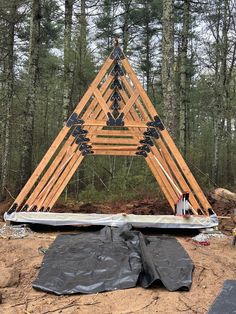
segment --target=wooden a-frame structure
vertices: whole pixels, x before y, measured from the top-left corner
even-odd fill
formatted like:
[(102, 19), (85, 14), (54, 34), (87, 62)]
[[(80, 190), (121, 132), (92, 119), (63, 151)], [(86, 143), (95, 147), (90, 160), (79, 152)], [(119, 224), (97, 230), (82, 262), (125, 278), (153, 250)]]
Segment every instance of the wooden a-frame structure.
[(145, 159), (158, 183), (174, 212), (176, 214), (176, 205), (181, 200), (188, 200), (188, 204), (192, 214), (200, 214), (209, 215), (210, 205), (187, 165), (158, 115), (158, 114), (121, 49), (117, 44), (82, 98), (72, 114), (23, 188), (8, 212), (21, 211), (50, 211), (85, 156), (93, 155), (107, 155), (134, 156)]

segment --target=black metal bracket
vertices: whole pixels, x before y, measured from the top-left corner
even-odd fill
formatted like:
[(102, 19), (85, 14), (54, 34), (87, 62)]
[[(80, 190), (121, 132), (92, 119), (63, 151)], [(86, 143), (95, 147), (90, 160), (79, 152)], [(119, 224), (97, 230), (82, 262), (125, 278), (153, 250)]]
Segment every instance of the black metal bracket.
[(122, 88), (123, 88), (121, 83), (118, 77), (116, 76), (112, 83), (111, 84), (110, 88), (113, 89), (117, 87), (118, 89), (122, 90)]
[(86, 130), (82, 129), (82, 127), (80, 126), (78, 126), (73, 130), (72, 135), (74, 137), (75, 137), (79, 135), (85, 135), (89, 132)]
[(145, 158), (148, 156), (146, 151), (139, 151), (135, 153), (136, 155), (143, 156)]
[(91, 149), (93, 147), (90, 145), (85, 144), (87, 143), (82, 143), (79, 148), (80, 151)]
[(108, 113), (108, 117), (107, 126), (124, 126), (124, 122), (123, 120), (124, 114), (123, 112), (116, 118), (113, 117), (109, 111)]
[(145, 144), (148, 145), (153, 146), (154, 144), (150, 137), (144, 137), (144, 138), (142, 141), (141, 139), (139, 143), (141, 144)]
[(88, 142), (91, 140), (88, 138), (83, 137), (85, 136), (78, 136), (75, 141), (76, 144), (79, 144)]
[(136, 149), (138, 150), (145, 151), (148, 153), (152, 150), (150, 149), (149, 145), (142, 145), (144, 146), (140, 146)]
[(7, 212), (7, 214), (11, 214), (11, 213), (15, 212), (18, 206), (18, 204), (16, 203), (14, 203)]
[(111, 107), (112, 110), (120, 110), (120, 106), (118, 101), (119, 100), (115, 99)]
[(146, 132), (145, 130), (144, 134), (143, 132), (144, 136), (153, 137), (157, 139), (160, 137), (157, 130), (154, 128), (148, 128)]
[(22, 206), (22, 209), (19, 211), (23, 212), (28, 210), (29, 206), (28, 204), (25, 204), (23, 208)]
[(116, 90), (113, 94), (110, 99), (112, 101), (116, 100), (121, 101), (121, 97), (118, 91)]
[(147, 126), (156, 127), (161, 131), (163, 131), (165, 128), (161, 120), (158, 116), (155, 116), (154, 119), (154, 121), (149, 122), (148, 121)]
[(74, 112), (69, 118), (66, 124), (67, 127), (70, 127), (76, 124), (80, 124), (80, 125), (84, 123), (84, 120), (80, 119), (79, 118), (78, 114)]
[(116, 60), (124, 59), (125, 57), (125, 56), (122, 50), (119, 46), (116, 46), (110, 56), (111, 59)]
[(30, 211), (32, 212), (36, 212), (37, 210), (37, 206), (35, 204)]
[(122, 76), (124, 75), (124, 71), (118, 62), (117, 62), (111, 72), (111, 75), (115, 76), (120, 75), (118, 76)]
[(86, 149), (82, 151), (82, 155), (85, 156), (89, 154), (94, 154), (94, 151), (93, 151), (89, 149)]
[(85, 156), (89, 154), (93, 154), (95, 152), (91, 150), (92, 146), (90, 145), (85, 144), (87, 143), (83, 143), (81, 144), (80, 144), (79, 148), (80, 152), (81, 150), (82, 156)]

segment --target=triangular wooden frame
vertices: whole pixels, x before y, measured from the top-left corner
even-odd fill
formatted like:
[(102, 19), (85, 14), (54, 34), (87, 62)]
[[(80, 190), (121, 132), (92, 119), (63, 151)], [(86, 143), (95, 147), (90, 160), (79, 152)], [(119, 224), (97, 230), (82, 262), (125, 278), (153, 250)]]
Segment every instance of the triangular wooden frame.
[(187, 165), (158, 115), (158, 114), (120, 47), (116, 46), (111, 54), (84, 95), (72, 114), (23, 188), (8, 212), (17, 211), (50, 211), (85, 156), (90, 154), (99, 155), (112, 155), (145, 157), (146, 161), (174, 212), (176, 214), (176, 205), (185, 192), (189, 194), (189, 203), (193, 214), (202, 214), (209, 215), (210, 205)]

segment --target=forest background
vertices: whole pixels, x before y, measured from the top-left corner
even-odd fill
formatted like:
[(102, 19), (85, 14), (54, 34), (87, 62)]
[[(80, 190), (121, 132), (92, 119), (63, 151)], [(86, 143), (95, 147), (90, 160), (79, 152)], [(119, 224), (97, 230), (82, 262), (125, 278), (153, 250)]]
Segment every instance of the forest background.
[[(219, 186), (233, 189), (236, 184), (236, 68), (235, 60), (236, 48), (236, 4), (234, 0), (55, 0), (0, 0), (0, 200), (16, 196), (40, 160), (90, 84), (104, 61), (112, 51), (114, 37), (118, 35), (122, 47), (153, 103), (173, 137), (201, 186), (206, 190)], [(62, 195), (63, 201), (69, 198), (85, 201), (114, 201), (162, 195), (150, 171), (142, 158), (109, 156), (91, 156), (85, 159)]]

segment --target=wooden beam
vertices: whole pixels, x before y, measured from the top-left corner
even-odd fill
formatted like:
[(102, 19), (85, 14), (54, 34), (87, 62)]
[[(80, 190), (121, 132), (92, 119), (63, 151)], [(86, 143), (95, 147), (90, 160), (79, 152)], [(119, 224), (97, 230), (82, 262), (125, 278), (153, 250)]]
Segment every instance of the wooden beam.
[(123, 146), (119, 145), (94, 145), (92, 149), (99, 150), (108, 150), (129, 151), (137, 151), (137, 145), (132, 146), (130, 145)]
[(94, 155), (100, 155), (109, 156), (107, 155), (116, 156), (129, 156), (140, 157), (134, 153), (136, 152), (134, 151), (125, 151), (109, 150), (99, 150), (93, 149), (94, 153)]
[(160, 176), (159, 173), (154, 166), (152, 161), (149, 157), (145, 158), (146, 161), (156, 180), (158, 183), (158, 184), (166, 198), (170, 205), (173, 211), (174, 213), (175, 211), (175, 201), (167, 189), (162, 181)]
[[(118, 137), (122, 136), (125, 137), (133, 137), (133, 131), (127, 130), (111, 130), (113, 129), (108, 130), (104, 130), (100, 129), (98, 130), (94, 129), (94, 130), (89, 131), (88, 138), (90, 135), (97, 136), (101, 136)], [(144, 136), (141, 134), (139, 136), (141, 138)]]
[(124, 114), (124, 116), (125, 118), (127, 114), (130, 110), (136, 101), (139, 95), (139, 93), (136, 89), (132, 94), (131, 96), (124, 107), (121, 112), (125, 113)]
[(170, 149), (173, 154), (173, 155), (179, 166), (192, 188), (196, 197), (197, 197), (199, 201), (202, 205), (205, 211), (205, 214), (209, 215), (208, 210), (211, 206), (205, 196), (197, 182), (179, 151), (176, 146), (169, 134), (167, 130), (166, 129), (161, 132), (161, 133), (167, 145)]
[(47, 207), (52, 208), (55, 203), (67, 185), (70, 180), (77, 169), (79, 165), (82, 161), (84, 157), (82, 156), (75, 160), (75, 162), (72, 167), (72, 168), (66, 168), (63, 176), (62, 181), (58, 187), (57, 191), (56, 192), (50, 199), (46, 204)]
[[(75, 153), (71, 151), (64, 156), (64, 157), (62, 161), (47, 183), (41, 191), (34, 200), (33, 202), (33, 206), (37, 206), (38, 209), (41, 209), (40, 208), (46, 199), (50, 191), (57, 180), (66, 167), (69, 167), (69, 164), (72, 158), (74, 157)], [(30, 207), (29, 210), (31, 209)]]
[(72, 136), (70, 136), (67, 141), (59, 152), (58, 154), (51, 165), (49, 167), (42, 177), (33, 191), (26, 202), (29, 207), (29, 211), (32, 206), (29, 204), (34, 204), (35, 200), (38, 196), (49, 179), (55, 172), (58, 166), (63, 158), (68, 152), (69, 147), (71, 147), (70, 145), (73, 143), (74, 139)]
[[(133, 122), (134, 121), (125, 120), (125, 124), (124, 127), (142, 128), (147, 128), (146, 121), (141, 122), (137, 121)], [(105, 127), (107, 126), (106, 122), (108, 122), (105, 120), (86, 120), (83, 125), (86, 126), (96, 126)], [(114, 127), (116, 127), (115, 125)]]
[(27, 196), (35, 183), (40, 176), (42, 172), (45, 168), (51, 158), (54, 154), (69, 130), (68, 127), (64, 126), (44, 156), (40, 162), (27, 182), (17, 197), (14, 202), (14, 204), (17, 204), (18, 208), (20, 207), (24, 200)]
[(96, 88), (94, 91), (94, 94), (97, 100), (97, 101), (100, 105), (103, 111), (107, 118), (108, 118), (108, 112), (112, 114), (111, 111), (103, 97), (100, 91)]
[[(56, 169), (61, 162), (63, 163), (62, 159), (68, 150), (69, 148), (70, 152), (68, 153), (73, 153), (77, 147), (77, 144), (74, 144), (71, 148), (71, 145), (75, 139), (74, 137), (70, 135), (61, 150), (56, 157), (46, 172), (38, 183), (38, 184), (33, 191), (28, 200), (26, 200), (25, 204), (29, 205), (29, 209), (35, 206), (35, 201), (39, 194), (42, 190), (44, 186), (48, 181), (52, 174), (56, 175), (55, 174)], [(107, 80), (102, 86), (101, 90), (102, 95), (106, 90), (108, 86)], [(109, 98), (111, 94), (109, 88), (109, 91), (105, 93), (105, 99)], [(92, 110), (96, 105), (96, 100), (90, 104)], [(86, 111), (85, 116), (84, 114), (85, 119), (89, 114), (89, 111)], [(108, 77), (108, 82), (110, 82), (112, 77)]]
[[(67, 126), (64, 126), (44, 156), (23, 188), (17, 197), (14, 202), (14, 204), (17, 204), (18, 208), (20, 207), (31, 190), (33, 186), (45, 168), (49, 161), (56, 151), (60, 145), (67, 133), (69, 129)], [(84, 95), (74, 111), (78, 114), (82, 111), (87, 102), (91, 96), (93, 91), (93, 88), (97, 86), (113, 62), (114, 61), (109, 58), (108, 58), (87, 91)]]
[[(139, 112), (142, 118), (147, 120), (151, 120), (152, 117), (149, 114), (141, 103), (142, 102), (138, 100), (137, 103), (139, 104), (138, 109)], [(126, 76), (122, 76), (121, 79), (121, 80), (123, 83), (125, 87), (131, 95), (133, 93), (133, 89), (130, 85), (130, 84), (127, 79)], [(126, 92), (122, 91), (121, 94), (122, 98), (125, 97), (124, 94)], [(125, 101), (127, 101), (126, 99)]]
[(147, 107), (148, 112), (151, 114), (152, 118), (156, 115), (157, 115), (157, 112), (150, 100), (143, 87), (139, 81), (135, 73), (130, 65), (126, 57), (125, 59), (121, 60), (122, 65), (132, 81), (135, 87), (136, 88), (137, 88), (141, 97), (144, 101)]
[[(165, 160), (163, 159), (158, 150), (154, 145), (152, 148), (151, 148), (154, 154), (157, 155), (157, 156), (163, 165), (165, 169), (169, 176), (171, 176), (171, 173), (169, 168)], [(131, 119), (135, 121), (139, 121), (141, 118), (139, 117), (137, 112), (132, 108), (129, 113), (129, 119), (131, 116)], [(125, 93), (124, 91), (123, 93), (123, 98), (125, 101), (128, 97)], [(139, 109), (140, 103), (140, 102), (141, 101), (137, 100), (137, 105)], [(148, 117), (146, 113), (145, 112), (144, 118), (147, 119)]]
[(95, 137), (97, 138), (93, 138), (90, 142), (91, 142), (91, 145), (98, 144), (120, 144), (118, 145), (126, 144), (130, 144), (138, 146), (140, 145), (137, 139), (125, 138), (107, 138)]
[[(190, 194), (190, 202), (195, 210), (200, 209), (202, 209), (201, 208), (196, 199), (191, 189), (188, 185), (184, 178), (179, 169), (173, 160), (166, 147), (165, 144), (161, 138), (160, 138), (156, 140), (157, 145), (159, 146), (161, 150), (164, 155), (163, 158), (165, 161), (170, 167), (166, 167), (166, 171), (168, 169), (172, 169), (172, 171), (178, 182), (183, 189), (183, 191), (188, 191)], [(126, 78), (123, 82), (128, 90), (132, 88), (131, 87), (128, 82)], [(137, 100), (137, 106), (140, 110), (143, 106), (139, 100)], [(148, 115), (144, 110), (143, 112), (142, 110), (144, 119), (148, 120)], [(170, 175), (170, 170), (169, 173)]]
[(165, 145), (165, 144), (160, 138), (155, 140), (157, 144), (160, 148), (161, 149), (161, 153), (163, 157), (166, 161), (171, 169), (173, 174), (183, 191), (185, 191), (189, 192), (189, 199), (191, 204), (196, 211), (199, 209), (201, 210), (201, 206), (200, 205), (196, 199), (193, 193), (191, 188), (188, 184), (180, 171), (180, 170), (174, 161), (166, 146)]

